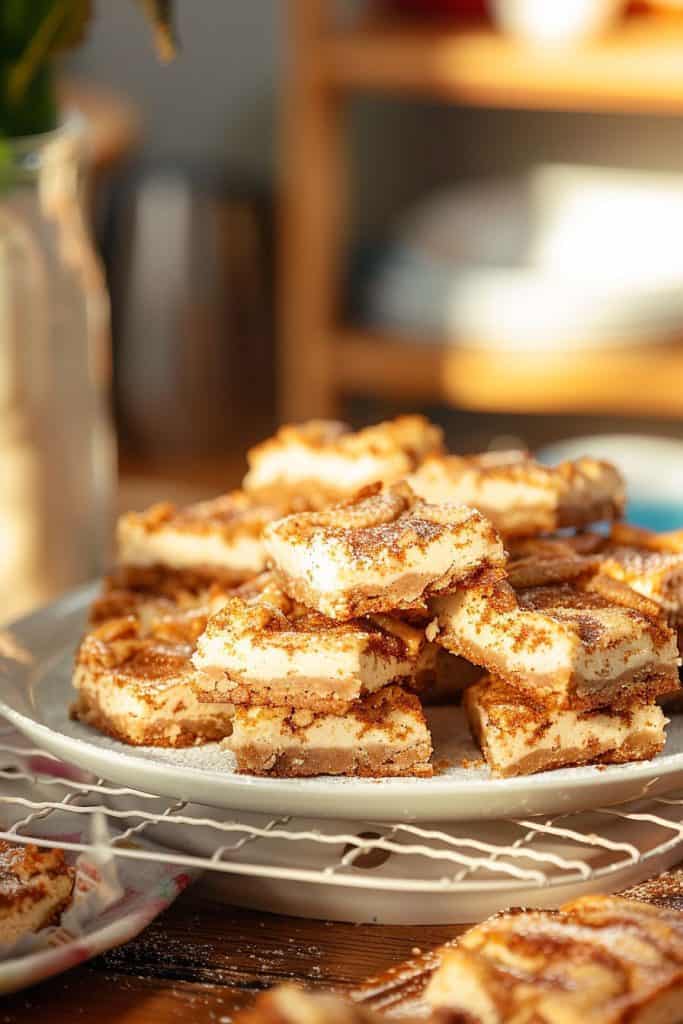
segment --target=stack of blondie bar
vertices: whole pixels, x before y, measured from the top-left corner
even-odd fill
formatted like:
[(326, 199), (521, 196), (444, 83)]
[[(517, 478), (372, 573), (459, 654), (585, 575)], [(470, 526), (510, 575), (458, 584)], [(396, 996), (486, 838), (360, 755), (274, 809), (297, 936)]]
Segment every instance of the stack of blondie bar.
[(296, 513), (268, 525), (264, 540), (274, 569), (260, 585), (260, 593), (234, 596), (210, 622), (199, 642), (193, 664), (215, 683), (218, 700), (234, 699), (237, 704), (230, 743), (241, 771), (282, 775), (345, 774), (378, 776), (431, 774), (431, 741), (417, 694), (433, 670), (435, 650), (424, 634), (430, 598), (502, 574), (506, 554), (496, 531), (479, 512), (459, 506), (434, 506), (423, 503), (404, 482), (381, 490), (378, 484), (348, 503), (325, 510)]
[[(521, 451), (463, 457), (446, 454), (440, 430), (421, 417), (408, 416), (359, 431), (323, 420), (283, 429), (251, 452), (242, 490), (180, 511), (170, 504), (122, 517), (119, 526), (119, 568), (92, 609), (91, 625), (76, 658), (77, 717), (125, 742), (177, 746), (225, 738), (242, 772), (288, 776), (330, 774), (377, 776), (431, 774), (432, 743), (422, 707), (436, 693), (455, 695), (462, 680), (478, 680), (465, 691), (465, 710), (492, 772), (508, 776), (586, 762), (612, 762), (652, 757), (663, 747), (665, 719), (659, 702), (679, 690), (677, 632), (683, 621), (683, 537), (652, 535), (619, 524), (624, 505), (623, 481), (613, 466), (587, 457), (550, 469)], [(593, 523), (612, 523), (610, 535), (589, 531)]]
[(427, 635), (481, 667), (487, 673), (465, 692), (465, 705), (470, 724), (491, 769), (500, 776), (517, 775), (584, 763), (633, 761), (652, 757), (663, 748), (665, 719), (658, 700), (679, 690), (677, 641), (661, 606), (645, 594), (645, 584), (638, 591), (616, 578), (613, 544), (585, 528), (598, 521), (615, 519), (624, 509), (623, 485), (612, 466), (587, 458), (552, 469), (539, 465), (523, 453), (515, 452), (469, 458), (449, 457), (426, 462), (415, 475), (414, 485), (435, 500), (460, 499), (485, 510), (505, 536), (509, 557), (505, 578), (491, 587), (442, 595), (431, 604), (435, 615)]

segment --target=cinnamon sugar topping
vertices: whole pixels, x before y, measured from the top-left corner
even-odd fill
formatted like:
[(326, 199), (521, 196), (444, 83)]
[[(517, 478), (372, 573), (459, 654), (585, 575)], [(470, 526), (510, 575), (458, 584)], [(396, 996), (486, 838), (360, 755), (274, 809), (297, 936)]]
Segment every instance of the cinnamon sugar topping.
[(93, 625), (82, 641), (76, 656), (74, 684), (79, 694), (73, 715), (126, 742), (181, 746), (224, 737), (229, 729), (233, 706), (226, 704), (203, 709), (199, 703), (196, 688), (196, 671), (190, 661), (212, 608), (218, 608), (223, 596), (209, 590), (191, 600), (187, 594), (179, 605), (163, 597), (152, 598), (141, 592), (120, 590), (107, 592), (92, 610)]
[(290, 516), (266, 528), (265, 541), (285, 590), (295, 599), (333, 618), (348, 618), (358, 614), (424, 608), (425, 596), (468, 582), (477, 575), (500, 576), (505, 559), (503, 546), (491, 524), (477, 511), (457, 506), (431, 506), (419, 500), (404, 482), (382, 492), (377, 486), (362, 492), (351, 502), (327, 510)]
[(604, 519), (616, 519), (624, 512), (624, 482), (611, 464), (586, 457), (550, 468), (537, 462), (525, 451), (487, 452), (472, 456), (446, 456), (427, 459), (410, 479), (415, 491), (430, 501), (463, 503), (480, 509), (506, 537), (531, 536), (569, 526), (579, 527)]
[(0, 839), (0, 946), (9, 947), (24, 935), (36, 931), (52, 922), (70, 901), (74, 882), (74, 870), (67, 864), (63, 850), (40, 848), (32, 844), (13, 844)]
[(599, 1024), (639, 1024), (677, 1021), (683, 1000), (683, 917), (677, 912), (611, 896), (587, 896), (562, 906), (558, 912), (543, 911), (505, 914), (489, 920), (465, 933), (456, 946), (442, 950), (441, 964), (433, 976), (426, 993), (430, 1003), (479, 1020), (483, 1017), (492, 1024), (523, 1020), (540, 1024), (578, 1024), (589, 1021)]
[(259, 495), (286, 494), (300, 504), (315, 508), (323, 508), (369, 484), (379, 481), (388, 484), (396, 482), (414, 469), (426, 455), (443, 450), (442, 431), (420, 416), (404, 416), (354, 433), (347, 425), (333, 421), (312, 420), (305, 424), (283, 426), (273, 438), (252, 449), (248, 454), (250, 470), (244, 481), (245, 490)]
[(278, 585), (272, 574), (265, 574), (233, 593), (218, 613), (210, 618), (193, 660), (200, 673), (197, 684), (209, 694), (225, 693), (237, 703), (292, 706), (298, 708), (342, 711), (362, 695), (398, 681), (417, 686), (418, 676), (424, 669), (421, 656), (426, 643), (423, 631), (388, 615), (370, 616), (342, 621), (330, 619), (289, 597)]
[(158, 504), (142, 513), (130, 513), (120, 518), (117, 531), (120, 561), (126, 569), (179, 574), (193, 574), (207, 580), (217, 580), (234, 583), (248, 578), (265, 569), (265, 553), (260, 539), (265, 525), (289, 510), (285, 504), (256, 502), (242, 491), (234, 491), (218, 498), (181, 508), (169, 503)]

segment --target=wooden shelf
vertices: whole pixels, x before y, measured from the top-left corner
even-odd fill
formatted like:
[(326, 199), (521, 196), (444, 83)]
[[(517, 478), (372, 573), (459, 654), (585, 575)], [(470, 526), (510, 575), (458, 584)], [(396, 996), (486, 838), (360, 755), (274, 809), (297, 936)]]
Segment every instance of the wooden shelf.
[(412, 403), (443, 402), (473, 410), (542, 413), (591, 413), (683, 417), (683, 337), (660, 343), (599, 350), (546, 353), (504, 353), (465, 342), (457, 346), (409, 340), (403, 341), (337, 327), (348, 222), (350, 166), (345, 113), (355, 90), (422, 96), (465, 105), (514, 109), (579, 110), (683, 115), (683, 16), (667, 15), (627, 19), (605, 38), (573, 49), (556, 50), (525, 46), (481, 24), (423, 23), (396, 18), (339, 28), (329, 0), (289, 0), (291, 57), (286, 66), (283, 112), (281, 205), (280, 416), (284, 420), (339, 416), (341, 394), (376, 395)]
[(332, 340), (335, 378), (339, 387), (345, 392), (413, 401), (441, 401), (474, 410), (495, 412), (647, 415), (673, 418), (683, 416), (683, 341), (587, 351), (578, 350), (552, 353), (487, 351), (471, 347), (405, 340), (351, 331), (339, 331)]
[(627, 19), (608, 36), (596, 42), (565, 51), (526, 46), (486, 26), (460, 26), (447, 23), (424, 25), (410, 21), (377, 22), (344, 31), (331, 31), (321, 39), (310, 59), (315, 73), (329, 85), (350, 89), (408, 93), (434, 97), (465, 105), (528, 109), (612, 111), (626, 113), (676, 114), (683, 112), (683, 17), (668, 15)]

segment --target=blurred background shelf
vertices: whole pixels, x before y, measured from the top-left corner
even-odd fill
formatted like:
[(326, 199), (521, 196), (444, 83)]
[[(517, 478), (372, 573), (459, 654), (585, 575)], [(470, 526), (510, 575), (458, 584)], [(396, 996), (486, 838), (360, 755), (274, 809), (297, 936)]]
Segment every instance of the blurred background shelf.
[(313, 61), (319, 83), (349, 89), (412, 93), (473, 106), (557, 110), (578, 110), (673, 114), (683, 112), (683, 17), (664, 15), (626, 19), (605, 38), (567, 50), (526, 46), (489, 26), (451, 23), (422, 24), (411, 19), (376, 19), (358, 27), (335, 32), (320, 40)]
[(424, 21), (385, 16), (340, 28), (324, 0), (289, 0), (290, 57), (285, 82), (283, 127), (279, 413), (286, 420), (339, 415), (342, 399), (355, 394), (447, 404), (477, 411), (675, 416), (683, 414), (683, 394), (675, 382), (683, 379), (683, 340), (678, 332), (649, 345), (650, 338), (632, 338), (624, 347), (552, 346), (534, 352), (497, 350), (384, 337), (381, 333), (342, 329), (344, 250), (349, 241), (350, 154), (346, 115), (357, 91), (435, 99), (465, 106), (512, 109), (677, 115), (683, 112), (683, 17), (670, 14), (628, 18), (602, 39), (563, 51), (524, 45), (479, 22)]
[(600, 351), (558, 351), (553, 353), (485, 351), (479, 348), (390, 338), (376, 334), (341, 330), (333, 336), (335, 379), (341, 389), (349, 393), (415, 401), (437, 401), (474, 411), (518, 413), (592, 413), (678, 417), (683, 415), (683, 389), (677, 383), (683, 380), (683, 344), (658, 344), (656, 349), (631, 347), (605, 349)]

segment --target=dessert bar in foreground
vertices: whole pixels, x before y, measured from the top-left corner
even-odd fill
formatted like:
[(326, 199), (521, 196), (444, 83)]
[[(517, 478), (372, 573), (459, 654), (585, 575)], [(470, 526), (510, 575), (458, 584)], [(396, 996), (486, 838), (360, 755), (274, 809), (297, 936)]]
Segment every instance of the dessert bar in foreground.
[(622, 515), (625, 502), (624, 480), (611, 464), (586, 457), (549, 467), (536, 462), (527, 452), (514, 450), (469, 456), (437, 456), (426, 459), (408, 481), (417, 494), (430, 503), (452, 503), (468, 505), (481, 511), (503, 535), (511, 537), (536, 535), (569, 526), (580, 527), (605, 519), (612, 520)]
[(346, 424), (334, 421), (314, 420), (298, 425), (282, 426), (274, 437), (251, 449), (248, 454), (249, 471), (243, 482), (244, 489), (262, 499), (285, 496), (304, 507), (321, 508), (348, 498), (364, 487), (380, 481), (387, 485), (399, 481), (418, 466), (425, 456), (443, 451), (443, 432), (420, 415), (405, 416), (354, 432)]
[(336, 622), (290, 599), (268, 573), (231, 595), (219, 612), (209, 619), (205, 632), (200, 636), (193, 660), (198, 672), (198, 684), (207, 698), (246, 704), (286, 706), (341, 714), (352, 703), (390, 683), (419, 684), (419, 676), (430, 670), (425, 632), (386, 615)]
[(578, 709), (640, 701), (648, 702), (679, 689), (678, 670), (679, 659), (675, 633), (666, 624), (657, 605), (627, 591), (631, 604), (621, 604), (594, 589), (594, 575), (581, 575), (582, 566), (593, 564), (577, 556), (554, 563), (549, 559), (527, 564), (511, 563), (509, 580), (499, 581), (492, 590), (465, 589), (435, 598), (431, 605), (436, 618), (427, 631), (428, 637), (526, 692), (545, 703)]
[(226, 584), (236, 584), (257, 574), (265, 568), (266, 557), (262, 539), (264, 526), (284, 513), (284, 506), (257, 503), (239, 490), (220, 497), (179, 509), (171, 503), (158, 504), (142, 513), (128, 513), (119, 519), (117, 535), (120, 563), (127, 568), (141, 570), (160, 569), (181, 575), (185, 574), (211, 580), (218, 580)]
[(441, 961), (427, 989), (427, 998), (432, 1007), (442, 1009), (445, 1019), (472, 1024), (651, 1024), (680, 1024), (683, 1017), (683, 915), (678, 911), (613, 896), (594, 895), (565, 904), (558, 911), (514, 912), (496, 916), (465, 933), (454, 946), (441, 949)]
[(382, 492), (373, 488), (350, 503), (327, 510), (291, 515), (265, 528), (265, 544), (285, 590), (295, 599), (331, 618), (347, 619), (366, 614), (407, 609), (423, 609), (427, 597), (471, 582), (501, 576), (506, 557), (502, 542), (489, 522), (477, 511), (463, 507), (427, 505), (416, 497), (405, 483)]
[(432, 774), (430, 759), (432, 751), (431, 740), (418, 698), (394, 686), (388, 686), (351, 706), (342, 716), (299, 709), (250, 706), (236, 706), (232, 735), (225, 743), (236, 755), (238, 772), (285, 777), (331, 774), (372, 777), (401, 776), (428, 776)]
[(74, 883), (74, 870), (68, 866), (61, 850), (41, 848), (34, 845), (12, 844), (0, 839), (0, 947), (12, 946), (21, 938), (54, 922), (70, 901)]
[(528, 774), (588, 763), (620, 763), (654, 758), (664, 748), (666, 719), (658, 704), (637, 703), (618, 709), (604, 708), (590, 711), (547, 709), (537, 704), (500, 679), (486, 676), (465, 691), (464, 702), (471, 729), (492, 772), (503, 777)]
[(227, 703), (203, 704), (195, 685), (196, 671), (191, 661), (197, 638), (205, 627), (211, 607), (208, 597), (194, 605), (188, 602), (182, 606), (163, 598), (154, 599), (129, 591), (112, 591), (94, 605), (92, 623), (77, 652), (74, 683), (78, 696), (72, 712), (79, 720), (128, 744), (179, 747), (223, 738), (230, 732), (233, 707)]
[[(327, 993), (310, 993), (292, 984), (283, 984), (261, 994), (257, 998), (253, 1006), (241, 1012), (236, 1019), (236, 1024), (382, 1024), (385, 1018), (355, 1002)], [(405, 1024), (411, 1024), (406, 1018), (402, 1018)]]

